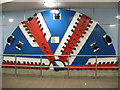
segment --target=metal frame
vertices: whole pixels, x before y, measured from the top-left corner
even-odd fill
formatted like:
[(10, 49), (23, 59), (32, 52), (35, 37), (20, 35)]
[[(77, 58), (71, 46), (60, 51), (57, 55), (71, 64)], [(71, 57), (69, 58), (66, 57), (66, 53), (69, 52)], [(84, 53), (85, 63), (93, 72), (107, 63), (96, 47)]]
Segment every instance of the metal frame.
[[(63, 68), (67, 68), (67, 78), (69, 78), (69, 68), (95, 68), (95, 79), (97, 79), (97, 69), (100, 68), (116, 68), (120, 69), (119, 64), (118, 67), (98, 67), (97, 62), (97, 58), (100, 57), (107, 57), (105, 56), (112, 57), (118, 57), (119, 59), (120, 55), (32, 55), (18, 54), (0, 54), (0, 56), (11, 56), (11, 55), (15, 57), (15, 65), (1, 65), (4, 66), (15, 66), (15, 76), (17, 76), (17, 67), (21, 66), (22, 67), (40, 67), (40, 78), (42, 78), (43, 77), (42, 72), (42, 68), (45, 67), (53, 68), (58, 67), (60, 68), (61, 66), (46, 66), (42, 66), (42, 57), (45, 56), (68, 56), (67, 60), (68, 62), (67, 61), (68, 66), (66, 67), (65, 66), (63, 67), (62, 65), (62, 69)], [(94, 67), (69, 67), (69, 56), (76, 56), (89, 57), (87, 56), (92, 57), (94, 56), (96, 59), (96, 66)], [(40, 56), (40, 66), (34, 66), (20, 65), (16, 65), (17, 60), (17, 56)], [(120, 62), (118, 59), (118, 64)]]

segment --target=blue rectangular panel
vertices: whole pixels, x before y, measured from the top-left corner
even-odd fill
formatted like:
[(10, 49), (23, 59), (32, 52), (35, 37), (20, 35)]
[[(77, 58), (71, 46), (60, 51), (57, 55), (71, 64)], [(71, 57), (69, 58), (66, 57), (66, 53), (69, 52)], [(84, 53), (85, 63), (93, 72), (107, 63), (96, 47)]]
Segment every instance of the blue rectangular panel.
[[(8, 12), (4, 12), (5, 18), (5, 25), (15, 25), (16, 28), (19, 24), (21, 24), (22, 21), (24, 21), (24, 11), (6, 11)], [(8, 21), (11, 19), (15, 19), (14, 20), (13, 22)]]
[(99, 21), (99, 24), (117, 24), (117, 19), (116, 18), (118, 9), (113, 8), (109, 9), (103, 8), (105, 9), (95, 9), (95, 19), (98, 23)]

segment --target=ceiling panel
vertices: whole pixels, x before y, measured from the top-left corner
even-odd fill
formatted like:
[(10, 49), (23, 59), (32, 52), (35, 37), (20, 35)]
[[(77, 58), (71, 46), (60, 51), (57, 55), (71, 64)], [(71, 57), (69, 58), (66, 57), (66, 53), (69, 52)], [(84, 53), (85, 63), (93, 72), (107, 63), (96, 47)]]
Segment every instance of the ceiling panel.
[[(53, 8), (66, 8), (64, 9), (69, 8), (67, 9), (72, 8), (117, 8), (118, 4), (117, 2), (56, 2), (56, 6)], [(44, 7), (44, 2), (9, 2), (11, 3), (6, 3), (2, 5), (3, 12), (4, 11), (9, 11), (20, 10), (24, 10), (39, 9), (51, 9), (49, 8), (45, 6)]]

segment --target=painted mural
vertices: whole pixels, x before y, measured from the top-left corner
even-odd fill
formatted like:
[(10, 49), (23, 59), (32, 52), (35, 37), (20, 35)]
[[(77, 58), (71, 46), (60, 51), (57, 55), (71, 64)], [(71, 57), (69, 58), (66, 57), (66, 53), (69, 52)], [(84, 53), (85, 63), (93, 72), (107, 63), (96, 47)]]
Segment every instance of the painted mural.
[[(16, 64), (19, 65), (27, 65), (34, 66), (32, 67), (18, 67), (16, 68), (26, 69), (40, 69), (40, 67), (34, 67), (35, 66), (41, 66), (39, 65), (46, 66), (52, 66), (50, 65), (57, 66), (66, 66), (67, 68), (68, 63), (70, 66), (70, 70), (76, 69), (79, 70), (95, 70), (95, 68), (71, 68), (72, 67), (79, 67), (88, 66), (95, 67), (96, 63), (96, 59), (94, 56), (92, 57), (84, 57), (81, 56), (79, 57), (75, 55), (79, 55), (116, 55), (114, 47), (112, 43), (112, 39), (103, 29), (98, 23), (89, 17), (81, 13), (75, 11), (60, 9), (55, 9), (53, 10), (49, 10), (43, 11), (39, 13), (35, 13), (33, 16), (29, 17), (27, 21), (23, 21), (14, 31), (8, 38), (6, 42), (7, 43), (4, 52), (4, 54), (8, 54), (31, 55), (48, 55), (42, 57), (42, 63), (40, 63), (40, 57), (38, 56), (19, 56), (18, 55)], [(97, 65), (100, 67), (108, 66), (109, 67), (117, 67), (118, 63), (114, 57), (98, 57), (97, 61)], [(15, 65), (15, 59), (13, 55), (9, 56), (5, 55), (3, 59), (3, 65)], [(117, 68), (98, 68), (98, 70), (117, 70)], [(3, 68), (15, 68), (14, 66), (3, 66)], [(60, 70), (65, 70), (65, 68), (55, 68), (56, 71)], [(59, 56), (61, 55), (70, 55), (72, 56)], [(49, 69), (48, 67), (44, 67), (43, 69)], [(55, 56), (48, 56), (50, 55), (57, 55)]]

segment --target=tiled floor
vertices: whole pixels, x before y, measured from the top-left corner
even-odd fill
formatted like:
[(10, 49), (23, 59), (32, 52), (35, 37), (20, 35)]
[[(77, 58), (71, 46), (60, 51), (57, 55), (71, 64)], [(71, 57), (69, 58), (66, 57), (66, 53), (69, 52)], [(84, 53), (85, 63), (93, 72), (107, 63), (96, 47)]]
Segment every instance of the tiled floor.
[(2, 84), (3, 88), (118, 88), (118, 72), (116, 71), (98, 71), (98, 79), (94, 79), (95, 71), (70, 71), (70, 76), (71, 77), (67, 78), (67, 71), (63, 71), (55, 72), (53, 70), (43, 71), (43, 78), (40, 78), (40, 70), (24, 70), (20, 69), (17, 71), (18, 75), (16, 78), (14, 75), (14, 69), (3, 69), (3, 77)]

